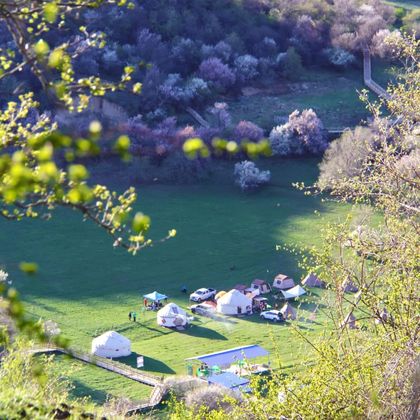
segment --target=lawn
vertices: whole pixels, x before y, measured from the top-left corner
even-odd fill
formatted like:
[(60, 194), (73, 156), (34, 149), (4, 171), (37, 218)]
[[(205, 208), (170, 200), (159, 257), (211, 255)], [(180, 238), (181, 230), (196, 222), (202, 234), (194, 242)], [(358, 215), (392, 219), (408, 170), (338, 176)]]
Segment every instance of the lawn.
[[(295, 110), (300, 110), (312, 108), (322, 120), (326, 128), (330, 130), (341, 129), (354, 126), (367, 119), (369, 115), (364, 105), (360, 100), (358, 92), (366, 88), (363, 84), (363, 68), (354, 68), (343, 71), (335, 71), (322, 68), (306, 69), (299, 82), (292, 83), (284, 83), (280, 86), (275, 84), (264, 88), (260, 93), (249, 96), (241, 96), (237, 99), (228, 101), (230, 111), (235, 122), (245, 119), (252, 121), (268, 131), (276, 124), (278, 118), (287, 118), (289, 114)], [(388, 64), (379, 60), (374, 60), (372, 69), (374, 79), (385, 87), (391, 78)], [(375, 96), (371, 94), (371, 99), (376, 100)]]
[[(80, 215), (69, 211), (58, 211), (51, 221), (23, 221), (17, 224), (0, 221), (0, 265), (8, 270), (15, 286), (20, 290), (28, 312), (33, 316), (57, 321), (65, 335), (70, 338), (73, 346), (89, 350), (92, 338), (107, 330), (115, 330), (132, 340), (133, 356), (124, 361), (134, 366), (136, 354), (145, 355), (145, 369), (159, 375), (185, 373), (185, 358), (241, 345), (261, 344), (272, 352), (277, 349), (282, 365), (287, 368), (310, 358), (310, 348), (294, 334), (292, 325), (273, 325), (269, 327), (256, 316), (219, 322), (198, 316), (191, 328), (184, 332), (176, 332), (156, 326), (155, 314), (141, 310), (142, 294), (156, 290), (169, 295), (171, 300), (186, 308), (189, 300), (180, 290), (183, 283), (191, 290), (201, 286), (227, 290), (237, 283), (250, 283), (255, 277), (271, 280), (280, 271), (300, 280), (305, 274), (298, 269), (295, 256), (276, 250), (276, 244), (320, 245), (320, 231), (327, 222), (343, 220), (350, 207), (331, 203), (325, 203), (316, 197), (308, 197), (290, 185), (296, 181), (312, 182), (317, 174), (317, 161), (313, 159), (262, 161), (259, 166), (272, 169), (272, 185), (258, 192), (245, 194), (229, 183), (182, 186), (153, 185), (140, 188), (138, 207), (152, 216), (152, 236), (160, 239), (171, 227), (178, 230), (176, 238), (132, 256), (113, 248), (110, 238), (101, 230), (89, 223), (81, 221)], [(98, 401), (102, 401), (105, 393), (119, 394), (122, 390), (136, 400), (145, 396), (136, 383), (115, 379), (112, 384), (100, 375), (113, 375), (86, 367), (72, 376), (79, 388), (78, 395), (91, 395)], [(312, 314), (320, 300), (310, 295), (301, 305), (297, 327), (311, 338), (315, 338), (326, 328), (322, 311)], [(26, 276), (18, 270), (19, 261), (37, 261), (40, 271), (34, 276)], [(139, 323), (130, 323), (127, 316), (130, 309), (139, 312)]]

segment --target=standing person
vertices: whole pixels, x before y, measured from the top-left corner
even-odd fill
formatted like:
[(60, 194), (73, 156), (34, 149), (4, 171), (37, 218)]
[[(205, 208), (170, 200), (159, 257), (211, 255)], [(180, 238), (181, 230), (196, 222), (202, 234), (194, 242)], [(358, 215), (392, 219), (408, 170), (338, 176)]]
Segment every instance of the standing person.
[(132, 317), (132, 312), (130, 311), (128, 315), (128, 318), (130, 322)]
[(143, 303), (144, 303), (144, 307), (147, 307), (148, 303), (148, 301), (145, 297)]
[(136, 322), (136, 318), (137, 316), (136, 312), (133, 312), (132, 317), (133, 317), (133, 321)]

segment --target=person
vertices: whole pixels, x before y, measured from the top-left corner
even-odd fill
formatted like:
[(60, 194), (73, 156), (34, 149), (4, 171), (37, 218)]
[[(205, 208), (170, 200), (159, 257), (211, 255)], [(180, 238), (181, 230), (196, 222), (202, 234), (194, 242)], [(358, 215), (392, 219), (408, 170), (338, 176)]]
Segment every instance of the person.
[(134, 312), (132, 313), (133, 321), (136, 322), (136, 318), (137, 316), (136, 312)]
[(148, 302), (147, 298), (144, 298), (143, 304), (144, 302), (144, 307), (147, 307), (148, 303)]
[(132, 316), (132, 312), (130, 311), (128, 315), (129, 321), (131, 321)]
[(274, 307), (277, 311), (278, 309), (278, 304), (276, 303), (275, 302)]
[(187, 293), (187, 289), (186, 285), (183, 285), (181, 288), (181, 292), (183, 293)]

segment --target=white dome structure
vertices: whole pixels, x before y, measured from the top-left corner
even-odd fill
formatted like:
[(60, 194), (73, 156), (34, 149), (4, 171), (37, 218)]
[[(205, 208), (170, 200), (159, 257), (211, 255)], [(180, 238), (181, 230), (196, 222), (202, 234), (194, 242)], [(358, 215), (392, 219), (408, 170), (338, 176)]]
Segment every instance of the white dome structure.
[(217, 300), (217, 312), (227, 315), (237, 315), (250, 313), (252, 310), (252, 300), (237, 290), (233, 289), (221, 297)]
[(93, 339), (91, 351), (94, 355), (102, 357), (115, 358), (119, 357), (128, 356), (131, 354), (131, 344), (130, 340), (125, 337), (114, 331), (108, 331), (100, 336)]
[(184, 310), (174, 303), (169, 303), (157, 312), (157, 321), (158, 325), (170, 328), (179, 327), (185, 326), (188, 322), (187, 318), (187, 314)]

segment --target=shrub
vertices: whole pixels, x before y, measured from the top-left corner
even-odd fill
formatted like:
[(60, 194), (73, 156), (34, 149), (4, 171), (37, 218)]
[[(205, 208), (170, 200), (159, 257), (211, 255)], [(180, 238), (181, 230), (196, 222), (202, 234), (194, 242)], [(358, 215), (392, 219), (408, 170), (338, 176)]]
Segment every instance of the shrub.
[(258, 76), (258, 59), (251, 55), (247, 54), (237, 57), (234, 62), (236, 75), (238, 80), (243, 83), (251, 80)]
[(280, 125), (275, 127), (274, 127), (270, 133), (269, 137), (271, 148), (273, 155), (284, 156), (291, 154), (291, 150), (292, 134), (290, 130), (288, 129), (286, 125)]
[(233, 139), (237, 141), (245, 140), (256, 141), (260, 140), (264, 136), (264, 132), (262, 128), (253, 123), (249, 121), (240, 121), (234, 129), (233, 135)]
[(325, 55), (330, 63), (338, 67), (346, 67), (352, 64), (356, 60), (355, 56), (351, 53), (341, 48), (337, 47), (334, 47), (323, 50), (324, 55)]
[(213, 57), (202, 61), (199, 68), (199, 73), (202, 78), (207, 81), (211, 82), (216, 88), (220, 90), (224, 90), (230, 87), (234, 84), (236, 80), (235, 75), (228, 65), (224, 64), (219, 58)]
[(217, 123), (217, 127), (221, 129), (224, 129), (232, 124), (232, 120), (231, 116), (228, 110), (228, 106), (226, 103), (222, 102), (217, 102), (208, 110), (211, 114), (215, 115)]
[(291, 80), (295, 80), (299, 79), (302, 74), (303, 70), (302, 61), (300, 55), (296, 51), (295, 47), (289, 47), (287, 51), (284, 55), (279, 55), (277, 58), (281, 66), (282, 72), (285, 77)]
[(137, 45), (138, 53), (141, 59), (148, 62), (152, 62), (161, 65), (167, 61), (168, 51), (167, 47), (163, 41), (161, 36), (152, 32), (148, 29), (144, 29), (139, 32), (137, 39)]
[(160, 88), (160, 92), (166, 100), (175, 105), (179, 104), (186, 105), (199, 98), (199, 97), (203, 97), (209, 92), (207, 82), (199, 78), (193, 78), (184, 82), (179, 74), (169, 74), (167, 78)]
[(217, 57), (221, 59), (225, 62), (228, 62), (232, 54), (232, 48), (229, 44), (224, 41), (219, 41), (214, 47), (214, 51)]
[(200, 59), (200, 52), (195, 42), (188, 38), (180, 38), (173, 46), (171, 50), (171, 57), (173, 62), (176, 66), (176, 70), (185, 75), (191, 73), (191, 71), (196, 69)]
[(262, 171), (258, 169), (254, 162), (248, 161), (241, 161), (243, 162), (236, 163), (234, 167), (234, 173), (235, 183), (243, 190), (253, 189), (268, 183), (270, 181), (271, 175), (270, 171)]

